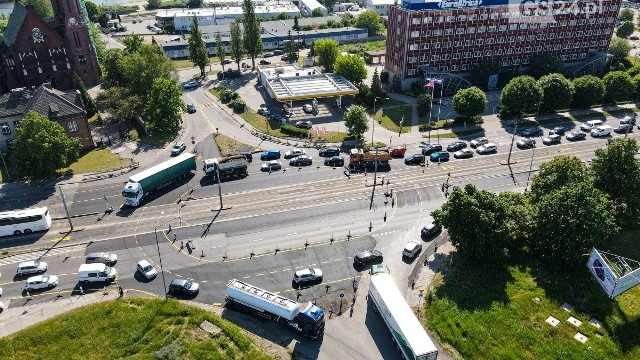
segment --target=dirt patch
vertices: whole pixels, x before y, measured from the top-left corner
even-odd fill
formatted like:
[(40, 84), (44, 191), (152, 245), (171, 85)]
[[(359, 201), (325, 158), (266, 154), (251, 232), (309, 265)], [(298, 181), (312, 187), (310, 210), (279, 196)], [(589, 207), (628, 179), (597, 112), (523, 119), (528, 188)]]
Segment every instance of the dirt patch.
[(255, 147), (251, 145), (238, 141), (234, 138), (231, 138), (222, 134), (218, 133), (215, 137), (215, 141), (219, 148), (222, 156), (228, 156), (236, 154), (247, 151), (250, 152), (254, 152), (260, 150)]

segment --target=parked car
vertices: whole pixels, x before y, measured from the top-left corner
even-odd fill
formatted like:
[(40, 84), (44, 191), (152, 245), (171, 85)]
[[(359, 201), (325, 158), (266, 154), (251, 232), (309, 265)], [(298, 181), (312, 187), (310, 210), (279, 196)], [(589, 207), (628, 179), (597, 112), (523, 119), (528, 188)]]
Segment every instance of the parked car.
[(340, 156), (335, 156), (327, 158), (324, 161), (324, 165), (329, 166), (337, 167), (340, 166), (344, 166), (344, 159)]
[(269, 119), (271, 121), (277, 122), (282, 124), (286, 124), (287, 120), (285, 116), (282, 114), (274, 114), (270, 116)]
[(274, 171), (281, 170), (282, 168), (281, 162), (277, 160), (271, 160), (271, 161), (264, 163), (261, 166), (261, 171)]
[(580, 128), (582, 131), (589, 132), (594, 128), (603, 124), (603, 121), (601, 120), (590, 120), (580, 126)]
[(404, 157), (406, 150), (406, 146), (399, 145), (391, 148), (390, 146), (389, 152), (391, 156), (396, 157)]
[(534, 148), (536, 145), (536, 140), (532, 138), (520, 138), (517, 142), (516, 140), (516, 145), (518, 148), (523, 149)]
[(257, 111), (258, 114), (267, 117), (270, 115), (271, 115), (271, 113), (269, 109), (263, 106), (261, 106)]
[(187, 90), (196, 88), (201, 84), (196, 80), (192, 80), (185, 82), (183, 85), (183, 89)]
[(101, 263), (111, 267), (117, 263), (118, 259), (117, 254), (104, 252), (98, 252), (94, 253), (90, 253), (86, 255), (85, 262), (87, 264), (97, 263)]
[(623, 133), (632, 132), (633, 130), (633, 125), (630, 123), (624, 123), (626, 124), (621, 124), (612, 130), (617, 133)]
[(40, 274), (44, 273), (48, 270), (48, 266), (46, 262), (36, 261), (27, 261), (19, 264), (16, 273), (17, 275)]
[(271, 63), (270, 61), (263, 59), (262, 58), (259, 62), (260, 65), (270, 65)]
[(530, 137), (539, 135), (543, 135), (543, 130), (539, 127), (532, 127), (530, 128), (526, 128), (520, 131), (519, 134), (520, 136), (525, 137)]
[(620, 120), (620, 124), (628, 124), (635, 125), (636, 123), (637, 114), (636, 113), (632, 113), (632, 115), (627, 115), (622, 119)]
[(379, 263), (383, 261), (383, 257), (382, 253), (378, 250), (373, 250), (371, 251), (363, 251), (359, 253), (354, 256), (354, 265), (358, 266), (362, 266), (373, 263)]
[(312, 158), (306, 155), (301, 155), (297, 157), (296, 157), (291, 160), (290, 159), (289, 165), (294, 166), (305, 166), (312, 165)]
[(543, 144), (547, 145), (551, 145), (558, 144), (561, 142), (561, 136), (556, 134), (552, 134), (554, 135), (550, 135), (547, 137), (543, 138)]
[(191, 114), (196, 112), (196, 108), (194, 104), (187, 104), (187, 111), (190, 115)]
[(489, 142), (488, 138), (484, 137), (480, 137), (473, 140), (471, 140), (470, 145), (472, 148), (476, 148)]
[(225, 65), (232, 64), (233, 61), (229, 59), (226, 59), (222, 61), (221, 64), (221, 65)]
[(436, 152), (442, 151), (442, 145), (440, 144), (429, 144), (423, 147), (422, 148), (422, 154), (426, 156), (430, 155)]
[(171, 295), (180, 294), (189, 295), (193, 296), (198, 294), (199, 290), (199, 284), (195, 282), (189, 280), (183, 279), (173, 279), (170, 284), (167, 292)]
[(467, 147), (467, 143), (462, 141), (457, 141), (452, 143), (447, 146), (447, 151), (454, 152), (456, 151), (461, 150)]
[(582, 132), (574, 131), (566, 135), (566, 139), (570, 141), (575, 141), (582, 140), (586, 139), (586, 133)]
[(497, 145), (494, 143), (487, 143), (477, 148), (476, 151), (479, 154), (483, 154), (496, 153), (497, 151)]
[(473, 157), (474, 152), (472, 150), (468, 149), (463, 149), (454, 153), (454, 158), (462, 159), (465, 158), (469, 158)]
[(297, 284), (312, 282), (321, 282), (323, 278), (323, 272), (319, 269), (316, 268), (312, 269), (305, 269), (294, 272), (293, 282)]
[(264, 53), (263, 56), (263, 58), (273, 57), (275, 55), (272, 53)]
[(58, 277), (53, 275), (37, 275), (27, 279), (24, 289), (27, 291), (31, 291), (36, 289), (53, 288), (58, 285)]
[(552, 128), (549, 133), (551, 135), (555, 134), (560, 135), (564, 135), (567, 129), (565, 127), (561, 126), (557, 126), (553, 128)]
[(610, 135), (612, 131), (612, 127), (608, 125), (602, 125), (600, 126), (594, 127), (590, 132), (591, 136), (594, 137), (603, 137), (608, 136)]
[(142, 260), (137, 263), (137, 271), (139, 272), (148, 279), (154, 279), (157, 275), (157, 271), (154, 266), (150, 264), (147, 260)]
[(640, 39), (639, 37), (635, 35), (632, 35), (628, 38), (631, 40), (638, 40)]
[(402, 253), (403, 257), (412, 258), (414, 258), (422, 249), (422, 243), (416, 240), (412, 240), (406, 244), (404, 248)]
[(295, 124), (295, 126), (299, 128), (310, 129), (312, 128), (312, 122), (310, 121), (297, 121)]
[(405, 164), (410, 165), (419, 165), (425, 162), (425, 155), (419, 154), (412, 154), (404, 159)]
[(301, 155), (306, 155), (306, 154), (305, 150), (296, 148), (293, 149), (285, 152), (284, 157), (286, 159), (288, 159), (300, 156)]
[(430, 160), (433, 162), (439, 162), (448, 161), (450, 157), (450, 153), (446, 152), (441, 151), (441, 152), (432, 153), (430, 156)]
[(309, 114), (313, 113), (313, 106), (310, 104), (304, 104), (303, 106), (303, 110), (304, 112)]
[(442, 229), (441, 226), (434, 222), (431, 222), (427, 224), (421, 229), (421, 236), (425, 237), (429, 237), (434, 235), (440, 233), (441, 229)]
[(283, 53), (283, 50), (274, 50), (273, 53), (274, 56), (278, 56), (283, 55), (284, 51)]
[(275, 149), (271, 149), (261, 153), (260, 158), (261, 161), (269, 160), (280, 159), (281, 155), (279, 150)]
[(337, 147), (324, 147), (319, 150), (319, 156), (324, 157), (331, 157), (340, 155), (340, 149)]
[(179, 143), (175, 143), (173, 147), (171, 149), (171, 155), (173, 156), (178, 155), (183, 152), (186, 148), (186, 146), (184, 142), (177, 142)]

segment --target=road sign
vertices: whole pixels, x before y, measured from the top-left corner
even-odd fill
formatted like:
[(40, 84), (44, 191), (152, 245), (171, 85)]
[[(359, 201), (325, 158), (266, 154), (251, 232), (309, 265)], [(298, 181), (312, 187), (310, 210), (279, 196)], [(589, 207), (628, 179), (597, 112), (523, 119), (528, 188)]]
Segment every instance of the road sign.
[(420, 298), (423, 298), (424, 294), (422, 293), (418, 294), (419, 299)]
[(344, 298), (345, 294), (344, 293), (340, 293), (339, 296), (340, 298)]

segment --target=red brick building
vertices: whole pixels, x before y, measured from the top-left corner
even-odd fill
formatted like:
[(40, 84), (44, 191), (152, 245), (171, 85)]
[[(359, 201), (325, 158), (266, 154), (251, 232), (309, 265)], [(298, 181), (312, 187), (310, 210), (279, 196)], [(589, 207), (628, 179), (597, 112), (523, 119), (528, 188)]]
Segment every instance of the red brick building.
[(87, 86), (100, 83), (100, 74), (95, 47), (89, 34), (88, 19), (84, 10), (84, 0), (51, 0), (55, 18), (46, 21), (39, 16), (31, 6), (25, 6), (20, 1), (16, 2), (0, 44), (0, 84), (4, 93), (16, 88), (37, 86), (49, 81), (55, 88), (66, 89), (73, 88), (72, 76), (75, 71)]
[(505, 0), (407, 0), (400, 6), (392, 6), (389, 10), (385, 68), (406, 82), (411, 78), (424, 77), (425, 70), (419, 74), (419, 69), (462, 76), (468, 74), (473, 64), (494, 60), (504, 67), (527, 67), (532, 57), (548, 53), (561, 60), (567, 65), (576, 64), (586, 61), (593, 56), (607, 51), (614, 28), (621, 0), (604, 0), (595, 2), (577, 1), (558, 2), (547, 4), (533, 4), (534, 8), (524, 9), (518, 2)]

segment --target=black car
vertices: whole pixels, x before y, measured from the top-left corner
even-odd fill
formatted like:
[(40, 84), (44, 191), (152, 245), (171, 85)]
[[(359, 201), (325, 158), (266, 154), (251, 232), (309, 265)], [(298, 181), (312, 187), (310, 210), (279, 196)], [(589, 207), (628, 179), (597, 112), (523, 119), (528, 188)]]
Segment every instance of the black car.
[(431, 222), (424, 226), (421, 230), (421, 235), (424, 237), (429, 237), (439, 233), (441, 230), (441, 226), (435, 223), (436, 222)]
[(383, 261), (383, 256), (381, 252), (377, 250), (370, 251), (365, 251), (361, 252), (354, 256), (354, 265), (361, 266), (372, 263), (379, 263)]
[(179, 294), (194, 295), (198, 294), (199, 290), (199, 284), (185, 279), (173, 279), (169, 285), (168, 294)]
[(227, 65), (232, 63), (233, 61), (229, 59), (226, 59), (222, 61), (221, 64), (223, 65)]
[(536, 142), (535, 139), (531, 138), (521, 138), (516, 142), (516, 146), (521, 149), (526, 149), (533, 148), (536, 146)]
[(633, 130), (633, 125), (630, 123), (624, 123), (626, 124), (621, 124), (616, 127), (613, 131), (617, 133), (623, 134), (634, 131)]
[(429, 144), (422, 148), (422, 154), (426, 156), (436, 152), (442, 151), (442, 145), (440, 144)]
[(467, 147), (467, 143), (466, 143), (462, 141), (455, 141), (457, 142), (452, 143), (447, 146), (447, 151), (452, 152), (454, 152), (463, 149)]
[(187, 110), (189, 114), (195, 113), (196, 112), (196, 108), (194, 104), (188, 104), (187, 106)]
[(634, 125), (636, 124), (636, 120), (637, 114), (634, 113), (630, 115), (626, 115), (624, 118), (620, 120), (620, 124), (629, 124)]
[(275, 55), (272, 53), (265, 53), (264, 55), (263, 53), (263, 58), (273, 57)]
[(238, 155), (241, 155), (245, 157), (246, 161), (249, 161), (247, 162), (251, 163), (253, 159), (252, 153), (250, 152), (239, 152)]
[(271, 64), (271, 62), (267, 60), (263, 59), (261, 59), (259, 63), (261, 65), (267, 65)]
[(340, 156), (340, 149), (336, 147), (324, 147), (319, 150), (319, 156), (324, 157)]
[(324, 160), (324, 165), (327, 166), (331, 166), (335, 167), (340, 166), (344, 166), (344, 159), (340, 156), (332, 156), (334, 157), (329, 157)]
[(582, 132), (575, 131), (566, 135), (566, 139), (570, 141), (575, 141), (582, 140), (586, 139), (586, 133)]
[(308, 156), (304, 155), (301, 155), (297, 157), (290, 160), (289, 165), (294, 166), (303, 166), (312, 165), (312, 158)]
[(534, 128), (528, 128), (524, 129), (519, 132), (519, 135), (524, 137), (528, 137), (540, 135), (543, 135), (543, 131), (541, 128), (537, 127), (532, 127)]
[(283, 51), (281, 50), (274, 50), (273, 52), (274, 56), (276, 56), (283, 55)]
[(421, 164), (425, 162), (425, 155), (419, 154), (414, 154), (409, 156), (404, 159), (405, 164), (410, 165), (417, 165)]
[(555, 134), (560, 135), (564, 135), (567, 129), (565, 127), (561, 126), (557, 126), (553, 128), (552, 128), (549, 133), (551, 135)]

